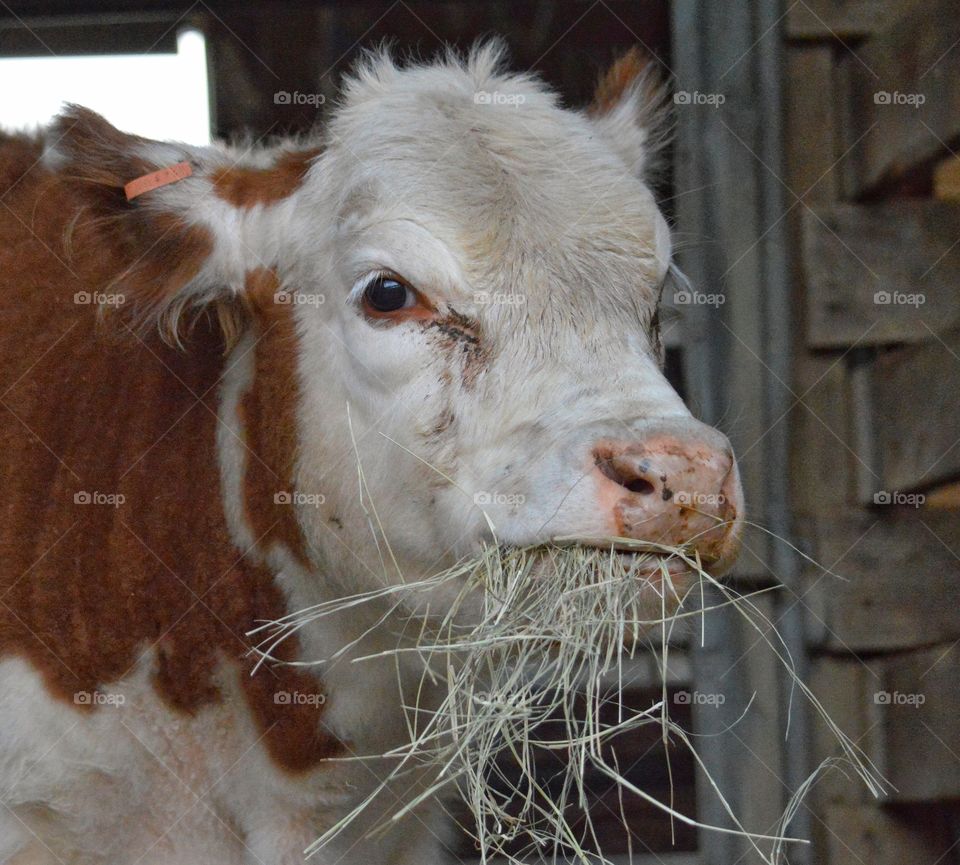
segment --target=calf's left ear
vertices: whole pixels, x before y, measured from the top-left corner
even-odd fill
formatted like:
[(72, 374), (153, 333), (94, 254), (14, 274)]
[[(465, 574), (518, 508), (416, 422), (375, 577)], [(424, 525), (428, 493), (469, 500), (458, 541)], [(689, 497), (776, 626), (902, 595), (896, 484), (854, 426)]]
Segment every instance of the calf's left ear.
[(587, 112), (609, 145), (624, 161), (631, 172), (637, 177), (650, 178), (659, 167), (658, 159), (669, 139), (671, 114), (666, 87), (655, 61), (634, 47), (622, 56), (602, 75)]
[(72, 191), (71, 200), (78, 204), (71, 247), (99, 257), (95, 270), (99, 278), (109, 270), (108, 283), (95, 286), (101, 292), (124, 294), (126, 301), (119, 311), (133, 317), (138, 326), (158, 326), (166, 341), (179, 345), (194, 316), (191, 311), (212, 310), (218, 317), (229, 343), (242, 325), (252, 272), (281, 265), (277, 206), (295, 192), (317, 151), (279, 150), (258, 154), (256, 166), (239, 165), (236, 155), (224, 149), (154, 141), (119, 131), (97, 113), (72, 105), (58, 117), (49, 133), (47, 164)]

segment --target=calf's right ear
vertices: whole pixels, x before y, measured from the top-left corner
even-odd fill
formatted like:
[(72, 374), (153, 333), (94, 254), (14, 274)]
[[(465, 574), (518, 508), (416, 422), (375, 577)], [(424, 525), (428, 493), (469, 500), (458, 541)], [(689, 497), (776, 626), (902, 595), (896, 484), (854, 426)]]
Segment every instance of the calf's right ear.
[(78, 106), (68, 106), (48, 132), (47, 163), (71, 189), (80, 207), (73, 223), (74, 249), (80, 244), (110, 262), (109, 284), (96, 287), (106, 293), (122, 293), (127, 300), (119, 311), (131, 317), (140, 328), (157, 325), (167, 341), (178, 345), (194, 316), (189, 313), (213, 307), (230, 342), (242, 325), (250, 272), (280, 267), (282, 251), (276, 243), (276, 204), (295, 193), (317, 150), (278, 150), (258, 157), (256, 166), (241, 165), (236, 155), (225, 149), (156, 141), (121, 132), (96, 113)]

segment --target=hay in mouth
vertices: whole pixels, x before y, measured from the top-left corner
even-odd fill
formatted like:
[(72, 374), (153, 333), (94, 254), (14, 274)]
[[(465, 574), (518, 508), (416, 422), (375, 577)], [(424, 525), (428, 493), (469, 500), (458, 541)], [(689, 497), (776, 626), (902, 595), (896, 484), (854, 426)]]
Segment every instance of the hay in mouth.
[[(721, 588), (723, 599), (751, 621), (837, 736), (848, 761), (873, 790), (881, 784), (868, 760), (829, 718), (773, 642), (755, 604), (713, 580), (695, 556), (682, 549), (608, 537), (601, 546), (565, 542), (525, 548), (487, 548), (473, 558), (422, 582), (397, 585), (320, 605), (259, 628), (261, 661), (272, 659), (277, 644), (306, 625), (357, 605), (388, 602), (379, 624), (401, 621), (403, 634), (396, 648), (352, 661), (413, 654), (422, 660), (423, 676), (415, 695), (440, 692), (439, 702), (415, 699), (406, 707), (409, 741), (384, 755), (394, 765), (385, 781), (306, 851), (313, 854), (348, 827), (392, 783), (417, 771), (429, 780), (387, 820), (392, 824), (429, 798), (456, 788), (471, 812), (473, 838), (483, 862), (499, 856), (509, 863), (541, 860), (602, 863), (586, 804), (589, 797), (584, 780), (588, 773), (605, 775), (626, 794), (637, 796), (687, 825), (704, 826), (624, 779), (604, 746), (623, 732), (649, 723), (661, 726), (664, 743), (687, 746), (701, 770), (706, 771), (686, 732), (669, 718), (665, 683), (661, 699), (643, 711), (622, 708), (615, 722), (601, 721), (601, 708), (612, 701), (621, 708), (622, 659), (657, 643), (665, 670), (671, 630), (686, 617), (703, 617), (702, 594), (705, 584)], [(710, 779), (734, 826), (705, 828), (744, 836), (766, 863), (780, 862), (786, 832), (759, 834), (746, 831)], [(534, 750), (545, 748), (565, 751), (565, 775), (545, 792), (534, 770)], [(454, 601), (439, 615), (430, 610), (429, 592), (450, 588)], [(574, 809), (581, 812), (576, 831), (567, 817)]]

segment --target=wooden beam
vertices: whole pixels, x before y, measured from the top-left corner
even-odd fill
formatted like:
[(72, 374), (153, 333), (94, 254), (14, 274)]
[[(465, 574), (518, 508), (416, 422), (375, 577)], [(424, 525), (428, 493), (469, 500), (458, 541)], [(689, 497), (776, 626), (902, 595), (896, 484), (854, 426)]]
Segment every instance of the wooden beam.
[(960, 559), (954, 551), (960, 551), (960, 521), (950, 511), (933, 511), (898, 508), (896, 514), (868, 513), (824, 519), (818, 526), (817, 556), (823, 568), (808, 568), (806, 593), (801, 598), (811, 611), (811, 641), (828, 651), (864, 653), (899, 650), (960, 638)]
[(856, 53), (850, 52), (841, 57), (838, 69), (843, 84), (839, 96), (846, 110), (844, 122), (846, 143), (853, 148), (847, 161), (846, 194), (855, 199), (876, 188), (908, 177), (917, 169), (944, 153), (960, 133), (960, 51), (955, 50), (960, 36), (960, 20), (954, 0), (930, 0), (867, 41)]
[(179, 22), (176, 14), (157, 15), (145, 13), (143, 17), (132, 20), (118, 16), (109, 21), (99, 21), (94, 18), (64, 20), (48, 19), (26, 26), (15, 20), (0, 19), (0, 57), (49, 57), (53, 55), (90, 55), (158, 53), (177, 53), (177, 24), (184, 26), (197, 23), (198, 15), (186, 16)]
[(835, 41), (840, 40), (853, 40), (869, 36), (883, 29), (903, 13), (909, 5), (902, 0), (806, 0), (791, 5), (787, 13), (787, 37), (793, 39)]
[(931, 328), (939, 331), (960, 324), (960, 306), (957, 302), (957, 286), (960, 282), (960, 203), (934, 200), (903, 200), (881, 205), (833, 204), (803, 212), (802, 248), (806, 282), (807, 343), (811, 348), (836, 348), (931, 339)]
[(939, 337), (932, 337), (928, 343), (882, 354), (876, 363), (874, 387), (875, 423), (878, 451), (882, 465), (883, 488), (889, 495), (897, 491), (926, 489), (960, 476), (960, 330), (954, 330)]
[(960, 675), (960, 646), (953, 643), (889, 659), (882, 675), (882, 687), (874, 696), (874, 717), (880, 721), (883, 732), (881, 769), (896, 789), (888, 797), (893, 802), (926, 802), (960, 798), (960, 690), (957, 686)]

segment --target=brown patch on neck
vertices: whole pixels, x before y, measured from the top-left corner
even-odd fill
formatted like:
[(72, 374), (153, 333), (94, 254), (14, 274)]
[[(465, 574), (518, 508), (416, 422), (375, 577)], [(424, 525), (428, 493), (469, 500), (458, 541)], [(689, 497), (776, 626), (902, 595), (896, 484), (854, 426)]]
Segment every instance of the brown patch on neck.
[(241, 684), (249, 707), (260, 729), (264, 731), (264, 737), (274, 761), (288, 772), (297, 773), (307, 771), (326, 759), (343, 754), (343, 745), (331, 734), (323, 732), (322, 719), (326, 704), (326, 694), (319, 688), (315, 677), (289, 666), (276, 665), (252, 675), (253, 661), (241, 672), (243, 679)]
[(276, 303), (274, 297), (281, 285), (275, 271), (261, 267), (247, 275), (246, 292), (251, 301), (254, 335), (254, 377), (250, 388), (242, 398), (239, 409), (247, 448), (243, 487), (244, 511), (257, 546), (266, 551), (276, 542), (287, 548), (304, 567), (312, 567), (297, 518), (297, 504), (291, 500), (296, 490), (295, 470), (298, 451), (297, 408), (300, 401), (300, 390), (297, 376), (298, 344), (291, 304)]
[(310, 161), (320, 153), (319, 147), (306, 150), (282, 153), (273, 167), (262, 169), (235, 167), (222, 169), (212, 175), (214, 191), (219, 197), (240, 208), (249, 208), (259, 205), (271, 205), (293, 194), (301, 184), (308, 169)]
[(250, 680), (249, 629), (290, 612), (272, 573), (235, 548), (227, 530), (216, 447), (218, 386), (224, 363), (217, 328), (201, 320), (187, 352), (172, 351), (155, 333), (142, 340), (108, 340), (98, 326), (96, 305), (74, 302), (74, 294), (109, 284), (116, 265), (102, 248), (79, 247), (70, 265), (53, 255), (74, 213), (89, 199), (74, 186), (36, 163), (40, 145), (26, 138), (0, 138), (0, 285), (0, 393), (0, 476), (5, 486), (0, 508), (0, 656), (24, 658), (37, 670), (49, 692), (74, 707), (77, 693), (104, 690), (148, 662), (157, 694), (174, 710), (193, 714), (223, 699), (215, 673), (226, 664), (244, 675), (246, 697), (274, 762), (288, 769), (307, 769), (341, 746), (323, 730), (320, 711), (274, 703), (270, 688), (321, 695), (320, 681), (288, 668), (262, 669)]
[(600, 80), (589, 108), (591, 114), (600, 115), (608, 113), (620, 103), (629, 89), (638, 81), (654, 77), (645, 75), (651, 66), (651, 59), (642, 52), (638, 47), (634, 46), (615, 61)]

